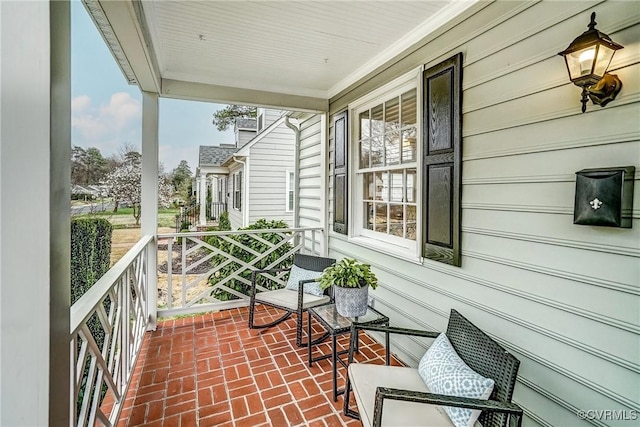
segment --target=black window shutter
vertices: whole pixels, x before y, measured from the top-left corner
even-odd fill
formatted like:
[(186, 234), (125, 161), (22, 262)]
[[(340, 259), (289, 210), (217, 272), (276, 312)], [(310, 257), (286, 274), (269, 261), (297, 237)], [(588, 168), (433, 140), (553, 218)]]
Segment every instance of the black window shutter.
[(334, 217), (333, 230), (338, 233), (347, 234), (348, 214), (348, 189), (347, 191), (348, 163), (347, 157), (348, 149), (348, 133), (347, 110), (334, 116), (333, 126), (334, 130), (334, 178), (333, 211)]
[(462, 135), (462, 52), (451, 58), (424, 71), (424, 106), (423, 110), (424, 126), (423, 150), (424, 160), (423, 180), (424, 184), (423, 205), (423, 257), (460, 267), (461, 169)]

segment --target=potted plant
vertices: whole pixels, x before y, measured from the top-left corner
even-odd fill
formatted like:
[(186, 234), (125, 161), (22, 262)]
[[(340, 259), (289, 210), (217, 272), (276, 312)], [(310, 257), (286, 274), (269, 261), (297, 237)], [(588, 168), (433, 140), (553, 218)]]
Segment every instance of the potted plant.
[(324, 289), (333, 286), (336, 308), (339, 314), (345, 317), (356, 317), (366, 315), (368, 304), (368, 292), (369, 288), (374, 289), (377, 287), (378, 279), (372, 271), (370, 265), (362, 263), (356, 260), (348, 258), (344, 258), (339, 262), (325, 269), (319, 279), (320, 286)]

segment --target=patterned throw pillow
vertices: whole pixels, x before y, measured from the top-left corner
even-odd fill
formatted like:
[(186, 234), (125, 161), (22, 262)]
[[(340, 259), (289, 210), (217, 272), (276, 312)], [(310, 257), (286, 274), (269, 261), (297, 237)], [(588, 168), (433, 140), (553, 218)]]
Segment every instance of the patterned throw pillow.
[[(432, 393), (462, 397), (475, 398), (487, 400), (491, 395), (494, 385), (494, 379), (486, 378), (474, 371), (458, 356), (446, 335), (442, 333), (436, 339), (420, 361), (418, 371)], [(465, 426), (472, 427), (482, 411), (452, 407), (444, 407), (447, 414), (456, 427), (461, 427)]]
[[(319, 271), (307, 270), (294, 265), (293, 265), (290, 271), (286, 287), (288, 290), (298, 291), (299, 283), (300, 280), (316, 279), (323, 273)], [(322, 296), (324, 292), (320, 286), (319, 282), (304, 283), (304, 293), (306, 293), (318, 296)]]

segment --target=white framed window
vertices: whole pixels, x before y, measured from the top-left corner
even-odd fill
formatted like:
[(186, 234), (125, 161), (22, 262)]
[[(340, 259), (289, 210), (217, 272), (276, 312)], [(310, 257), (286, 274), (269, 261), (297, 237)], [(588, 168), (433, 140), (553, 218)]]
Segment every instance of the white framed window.
[(285, 212), (292, 212), (294, 208), (295, 190), (295, 175), (293, 171), (286, 170), (286, 182), (285, 186), (286, 192), (285, 208)]
[(239, 171), (233, 175), (233, 205), (234, 209), (238, 210), (242, 210), (242, 171)]
[(263, 108), (258, 108), (257, 111), (257, 132), (259, 133), (264, 127), (265, 113), (265, 109)]
[(418, 79), (411, 77), (372, 96), (365, 102), (351, 109), (353, 132), (351, 181), (353, 212), (351, 237), (373, 246), (383, 245), (386, 249), (415, 256), (418, 249), (419, 235), (418, 219), (419, 199), (418, 182), (419, 128)]

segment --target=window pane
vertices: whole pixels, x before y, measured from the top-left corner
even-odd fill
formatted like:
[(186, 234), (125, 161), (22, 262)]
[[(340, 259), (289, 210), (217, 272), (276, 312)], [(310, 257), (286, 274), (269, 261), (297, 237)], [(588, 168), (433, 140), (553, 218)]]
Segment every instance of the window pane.
[(289, 191), (294, 191), (295, 179), (294, 173), (293, 172), (289, 172)]
[(373, 202), (365, 202), (364, 205), (364, 228), (371, 230), (373, 230), (374, 219), (373, 216)]
[(417, 132), (415, 127), (402, 132), (402, 163), (416, 162), (416, 151), (417, 145), (416, 136)]
[(385, 172), (379, 172), (375, 174), (376, 194), (376, 200), (388, 201), (389, 196), (388, 195), (389, 191), (388, 174)]
[(385, 103), (385, 124), (386, 122), (385, 132), (395, 131), (399, 130), (400, 123), (399, 112), (399, 98), (397, 97), (390, 100)]
[(375, 208), (376, 212), (375, 223), (375, 231), (387, 234), (387, 203), (376, 203)]
[(407, 172), (406, 195), (406, 202), (411, 203), (416, 203), (416, 169), (408, 169)]
[(371, 164), (370, 159), (370, 141), (371, 140), (367, 139), (360, 142), (360, 167), (363, 168), (369, 168)]
[(369, 137), (370, 135), (370, 129), (369, 112), (367, 109), (367, 111), (360, 113), (359, 118), (360, 118), (359, 135), (359, 139), (365, 139)]
[(402, 98), (402, 126), (415, 125), (416, 123), (416, 90), (414, 89), (402, 95), (401, 100)]
[(395, 171), (390, 173), (391, 179), (390, 200), (396, 202), (400, 202), (404, 201), (404, 194), (403, 175), (403, 171)]
[(416, 240), (416, 206), (406, 205), (406, 239)]
[(386, 159), (386, 164), (389, 165), (400, 164), (400, 134), (396, 132), (389, 134), (385, 135), (385, 147), (386, 151), (385, 155)]
[(371, 136), (382, 135), (384, 130), (384, 123), (383, 106), (382, 104), (375, 107), (371, 110)]
[(384, 156), (383, 137), (380, 136), (371, 138), (371, 167), (383, 166), (384, 162)]
[(396, 236), (403, 237), (404, 225), (404, 209), (403, 205), (399, 204), (391, 204), (389, 207), (389, 234)]
[(374, 173), (367, 173), (363, 175), (363, 194), (364, 200), (375, 200)]

